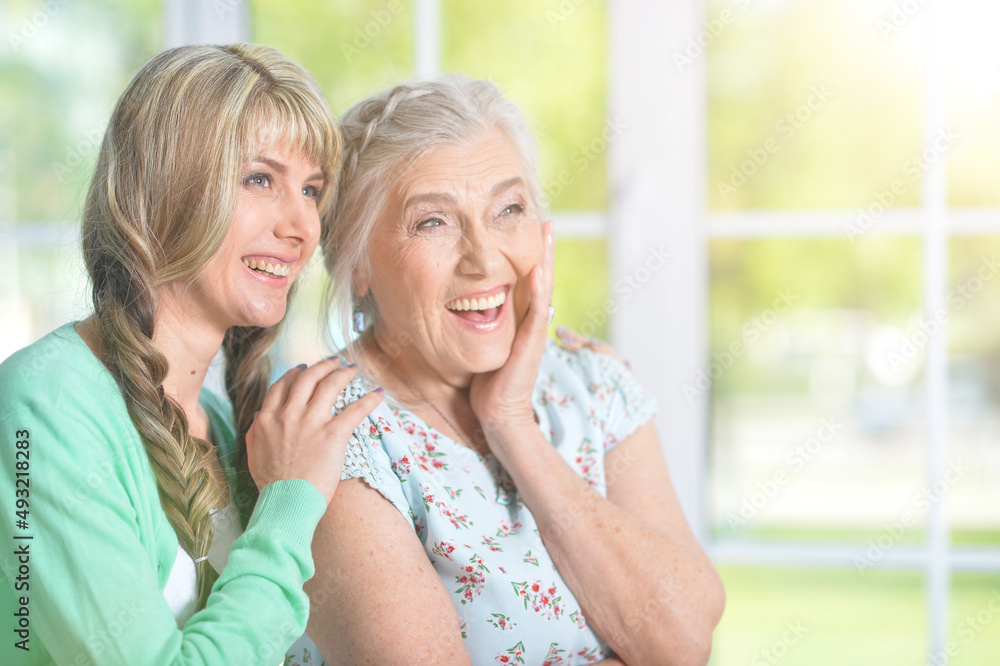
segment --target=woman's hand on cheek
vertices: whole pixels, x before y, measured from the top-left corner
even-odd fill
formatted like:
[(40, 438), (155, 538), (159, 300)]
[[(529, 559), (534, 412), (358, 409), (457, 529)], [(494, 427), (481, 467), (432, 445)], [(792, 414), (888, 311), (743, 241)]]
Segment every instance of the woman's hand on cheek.
[(302, 365), (290, 370), (271, 387), (246, 437), (249, 470), (259, 490), (274, 481), (289, 479), (303, 479), (311, 482), (330, 502), (340, 479), (347, 443), (352, 432), (382, 399), (381, 389), (371, 392), (350, 404), (334, 417), (332, 409), (340, 394), (357, 372), (355, 367), (340, 367), (338, 359), (323, 360), (308, 368)]
[(527, 277), (530, 296), (527, 313), (517, 329), (510, 354), (504, 366), (492, 372), (479, 374), (473, 378), (470, 388), (470, 402), (491, 447), (496, 436), (503, 432), (525, 427), (536, 427), (532, 402), (532, 396), (542, 355), (544, 351), (553, 288), (554, 250), (554, 224), (550, 221), (542, 225), (543, 258), (540, 264), (532, 268)]

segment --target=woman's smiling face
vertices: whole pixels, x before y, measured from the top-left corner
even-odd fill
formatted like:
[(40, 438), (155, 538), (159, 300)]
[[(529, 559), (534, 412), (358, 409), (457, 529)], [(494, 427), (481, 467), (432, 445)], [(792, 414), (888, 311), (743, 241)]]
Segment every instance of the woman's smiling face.
[(197, 321), (206, 321), (223, 332), (231, 326), (273, 326), (282, 319), (286, 310), (288, 293), (293, 281), (305, 266), (317, 245), (319, 230), (318, 198), (325, 181), (322, 170), (302, 154), (277, 148), (255, 158), (245, 167), (232, 221), (225, 241), (181, 299), (186, 316)]
[(434, 375), (454, 386), (466, 386), (473, 374), (494, 370), (506, 363), (518, 324), (527, 312), (529, 293), (527, 275), (541, 261), (543, 251), (541, 226), (529, 186), (530, 178), (515, 144), (500, 130), (488, 130), (466, 144), (441, 146), (428, 152), (404, 171), (371, 235), (370, 276), (355, 275), (355, 291), (360, 297), (370, 289), (381, 314), (376, 336), (385, 349), (389, 341), (408, 341), (405, 357), (394, 362), (410, 369), (407, 374)]

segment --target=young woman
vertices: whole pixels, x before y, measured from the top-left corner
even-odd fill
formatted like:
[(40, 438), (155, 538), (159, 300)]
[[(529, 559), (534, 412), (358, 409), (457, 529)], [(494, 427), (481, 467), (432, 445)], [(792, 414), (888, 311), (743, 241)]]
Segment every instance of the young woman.
[[(303, 69), (266, 46), (187, 46), (161, 53), (143, 67), (122, 95), (109, 122), (83, 215), (83, 253), (92, 284), (94, 314), (84, 321), (63, 326), (0, 365), (0, 496), (3, 502), (0, 607), (5, 622), (0, 664), (276, 664), (305, 626), (309, 606), (302, 585), (314, 573), (309, 544), (338, 483), (348, 435), (381, 398), (375, 390), (333, 418), (330, 408), (356, 371), (332, 359), (290, 370), (267, 391), (271, 368), (266, 358), (285, 312), (291, 285), (317, 246), (320, 214), (329, 206), (341, 155), (340, 137), (320, 90)], [(221, 346), (226, 351), (226, 385), (236, 412), (202, 388), (210, 362)]]

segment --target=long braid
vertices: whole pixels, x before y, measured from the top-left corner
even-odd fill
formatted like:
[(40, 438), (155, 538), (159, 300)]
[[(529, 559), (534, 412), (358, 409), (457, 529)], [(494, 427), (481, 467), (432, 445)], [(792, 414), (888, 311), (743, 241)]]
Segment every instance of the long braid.
[[(179, 545), (195, 559), (206, 557), (213, 537), (211, 511), (229, 503), (226, 484), (216, 480), (209, 471), (216, 458), (214, 447), (206, 440), (192, 436), (183, 410), (163, 392), (163, 382), (168, 370), (167, 361), (152, 342), (156, 301), (151, 278), (154, 259), (148, 240), (135, 234), (130, 238), (123, 238), (116, 227), (92, 228), (84, 238), (84, 248), (93, 281), (93, 298), (98, 334), (105, 364), (114, 377), (124, 397), (129, 414), (143, 442), (156, 479), (159, 497), (167, 518), (177, 534)], [(198, 608), (203, 606), (217, 575), (206, 559), (196, 564), (198, 583)]]

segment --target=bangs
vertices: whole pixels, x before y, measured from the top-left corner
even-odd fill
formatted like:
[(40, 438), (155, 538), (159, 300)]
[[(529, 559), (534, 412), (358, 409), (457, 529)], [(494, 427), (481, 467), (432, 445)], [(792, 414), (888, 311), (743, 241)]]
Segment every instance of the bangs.
[(248, 161), (275, 149), (281, 149), (301, 155), (315, 163), (322, 171), (326, 179), (319, 205), (324, 206), (335, 189), (341, 156), (340, 136), (329, 110), (316, 100), (298, 95), (291, 91), (271, 88), (248, 105), (244, 116), (246, 144), (243, 151), (243, 160)]

